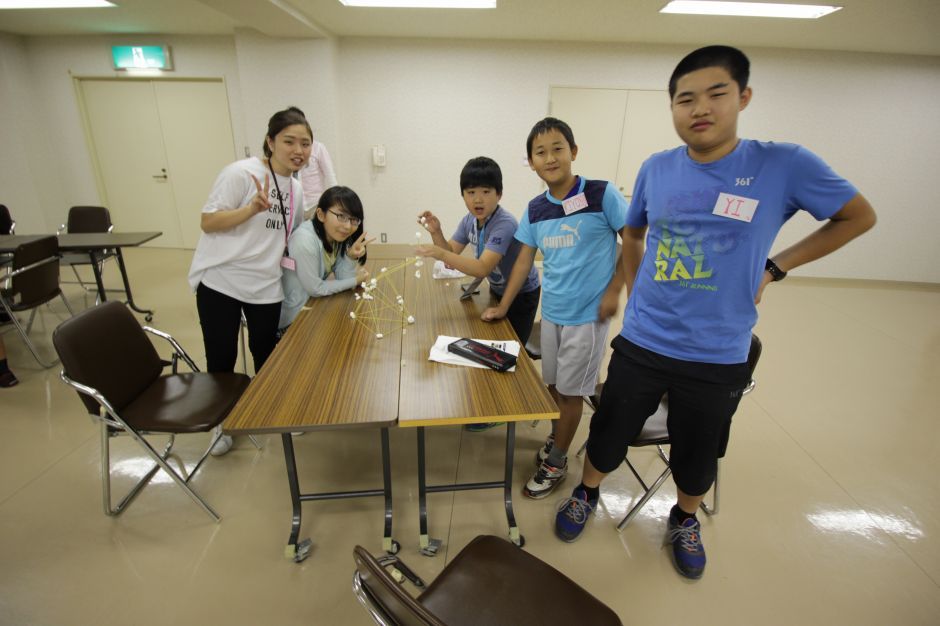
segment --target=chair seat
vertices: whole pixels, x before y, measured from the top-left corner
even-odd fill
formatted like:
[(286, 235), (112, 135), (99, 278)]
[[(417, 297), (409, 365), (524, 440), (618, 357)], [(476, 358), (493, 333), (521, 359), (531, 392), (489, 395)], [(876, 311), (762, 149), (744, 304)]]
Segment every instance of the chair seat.
[(209, 431), (224, 419), (250, 381), (249, 377), (236, 373), (183, 373), (159, 377), (141, 394), (119, 413), (135, 429), (152, 432), (192, 433)]
[(621, 625), (621, 621), (613, 611), (562, 573), (507, 541), (496, 536), (479, 536), (465, 547), (417, 600), (448, 626), (514, 625), (536, 623), (571, 624), (588, 624), (592, 626)]

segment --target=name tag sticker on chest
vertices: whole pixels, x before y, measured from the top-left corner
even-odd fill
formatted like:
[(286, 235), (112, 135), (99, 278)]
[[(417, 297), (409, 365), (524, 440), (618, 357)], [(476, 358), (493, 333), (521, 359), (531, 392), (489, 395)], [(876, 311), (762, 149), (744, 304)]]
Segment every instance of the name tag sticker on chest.
[(282, 268), (293, 271), (296, 271), (296, 260), (290, 257), (285, 256), (281, 258), (280, 264)]
[(717, 201), (712, 213), (719, 216), (747, 222), (752, 221), (758, 205), (759, 200), (724, 193), (720, 193)]
[(562, 205), (565, 214), (569, 215), (572, 213), (585, 208), (588, 206), (588, 202), (584, 193), (580, 193), (563, 201)]

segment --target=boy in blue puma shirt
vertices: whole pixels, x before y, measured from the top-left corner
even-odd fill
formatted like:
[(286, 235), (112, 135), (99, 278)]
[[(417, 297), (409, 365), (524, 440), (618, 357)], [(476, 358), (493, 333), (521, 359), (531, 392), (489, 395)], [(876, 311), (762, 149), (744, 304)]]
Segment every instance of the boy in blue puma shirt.
[(549, 190), (531, 200), (514, 236), (522, 245), (499, 306), (483, 311), (483, 320), (503, 318), (530, 272), (537, 249), (543, 253), (543, 281), (541, 338), (543, 379), (559, 407), (559, 419), (552, 422), (553, 433), (536, 455), (537, 471), (524, 487), (524, 494), (532, 498), (545, 498), (567, 475), (567, 452), (581, 419), (583, 396), (594, 394), (600, 362), (604, 353), (610, 318), (616, 310), (623, 281), (617, 266), (617, 235), (624, 228), (627, 202), (610, 182), (585, 179), (572, 173), (572, 163), (579, 153), (571, 128), (563, 121), (547, 117), (534, 126), (526, 142), (529, 165), (547, 185)]

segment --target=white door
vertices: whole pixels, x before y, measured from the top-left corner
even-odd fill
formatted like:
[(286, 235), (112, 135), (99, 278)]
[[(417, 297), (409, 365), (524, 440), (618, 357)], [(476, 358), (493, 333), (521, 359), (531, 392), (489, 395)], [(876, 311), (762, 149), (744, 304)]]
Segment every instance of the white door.
[(226, 92), (222, 81), (102, 79), (82, 79), (80, 84), (103, 203), (110, 209), (116, 231), (160, 230), (164, 235), (153, 242), (156, 246), (194, 248), (199, 236), (199, 215), (213, 182), (221, 169), (236, 158)]
[(167, 168), (162, 131), (151, 84), (145, 81), (82, 80), (81, 87), (93, 149), (96, 159), (103, 204), (109, 208), (116, 231), (160, 231), (164, 234), (154, 242), (157, 246), (182, 247), (180, 224), (168, 179), (162, 178)]
[(614, 181), (620, 191), (627, 197), (631, 197), (637, 173), (641, 165), (651, 154), (678, 146), (682, 142), (674, 130), (667, 91), (629, 90), (623, 128), (622, 139), (618, 169)]
[(168, 166), (169, 180), (173, 193), (182, 236), (182, 247), (194, 249), (200, 235), (200, 215), (212, 185), (221, 170), (235, 159), (235, 149), (226, 91), (223, 82), (165, 81), (153, 82), (162, 128)]
[(614, 181), (617, 175), (621, 146), (621, 132), (627, 101), (627, 90), (556, 87), (552, 87), (550, 109), (552, 116), (564, 121), (571, 127), (579, 152), (573, 167), (573, 172), (587, 178)]

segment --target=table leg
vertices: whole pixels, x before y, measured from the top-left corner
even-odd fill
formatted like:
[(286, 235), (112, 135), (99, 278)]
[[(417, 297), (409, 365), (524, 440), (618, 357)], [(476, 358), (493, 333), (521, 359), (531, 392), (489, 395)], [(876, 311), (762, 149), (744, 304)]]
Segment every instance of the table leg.
[(395, 554), (399, 551), (400, 547), (399, 543), (392, 538), (392, 492), (390, 458), (389, 431), (387, 427), (381, 429), (382, 462), (384, 495), (385, 505), (385, 514), (383, 540), (383, 549), (390, 554)]
[(514, 516), (512, 500), (512, 486), (514, 455), (515, 433), (515, 421), (507, 422), (504, 483), (504, 502), (509, 529), (509, 536), (511, 541), (516, 545), (521, 547), (525, 544), (525, 538), (521, 535)]
[(426, 474), (425, 437), (425, 427), (417, 427), (417, 431), (419, 506), (419, 552), (426, 556), (435, 556), (442, 542), (436, 539), (430, 539), (428, 533), (426, 498), (427, 494)]
[[(116, 248), (115, 251), (127, 299), (127, 303), (130, 308), (138, 313), (145, 314), (145, 321), (152, 321), (153, 315), (153, 311), (139, 308), (134, 301), (125, 265), (121, 248)], [(99, 287), (102, 301), (104, 301), (104, 291), (99, 274), (96, 270), (96, 277), (99, 281)]]
[(298, 478), (292, 438), (291, 433), (282, 433), (282, 442), (287, 470), (288, 482), (293, 510), (291, 531), (288, 544), (285, 549), (285, 556), (297, 562), (304, 560), (309, 554), (311, 543), (310, 538), (298, 543), (301, 520), (301, 504)]
[(96, 282), (98, 293), (98, 300), (103, 304), (106, 300), (106, 290), (103, 283), (101, 269), (96, 258), (94, 250), (88, 250), (91, 265)]

